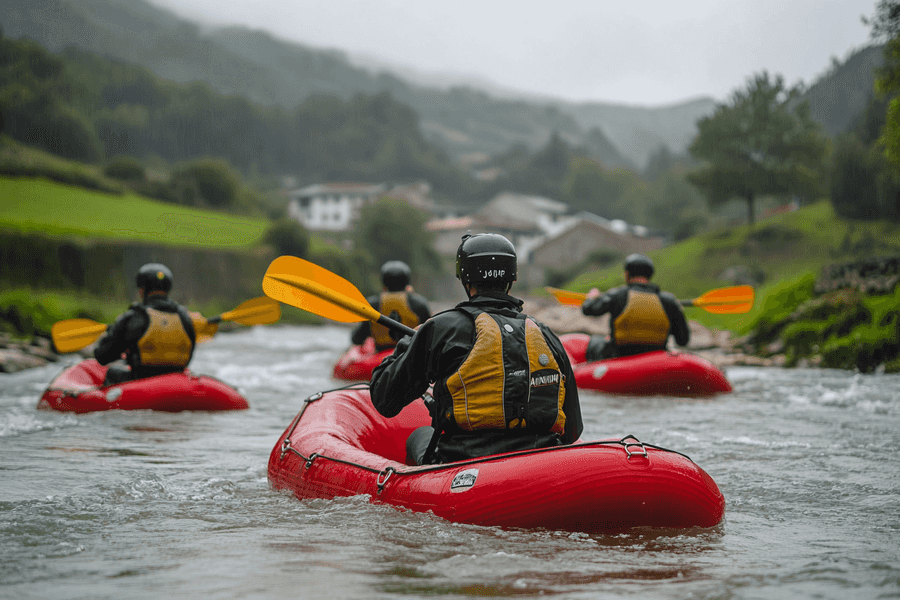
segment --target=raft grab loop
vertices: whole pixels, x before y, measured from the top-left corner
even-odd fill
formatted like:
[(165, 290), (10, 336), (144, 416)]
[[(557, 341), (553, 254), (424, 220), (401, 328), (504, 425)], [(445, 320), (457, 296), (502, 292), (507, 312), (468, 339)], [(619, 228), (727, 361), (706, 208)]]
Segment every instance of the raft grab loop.
[[(642, 456), (646, 458), (649, 458), (645, 445), (632, 435), (628, 435), (620, 440), (619, 442), (624, 448), (626, 452), (626, 458), (629, 459), (633, 456)], [(632, 450), (635, 448), (639, 448), (639, 450)], [(634, 441), (627, 441), (632, 440)]]
[(305, 464), (305, 468), (308, 469), (311, 467), (316, 458), (320, 456), (318, 453), (312, 453), (306, 460)]
[(382, 491), (387, 482), (390, 478), (392, 474), (396, 472), (393, 467), (388, 467), (379, 473), (376, 480), (377, 492), (379, 495)]
[(281, 447), (280, 460), (284, 460), (285, 455), (289, 452), (292, 451), (290, 438), (291, 437), (287, 436), (283, 439)]

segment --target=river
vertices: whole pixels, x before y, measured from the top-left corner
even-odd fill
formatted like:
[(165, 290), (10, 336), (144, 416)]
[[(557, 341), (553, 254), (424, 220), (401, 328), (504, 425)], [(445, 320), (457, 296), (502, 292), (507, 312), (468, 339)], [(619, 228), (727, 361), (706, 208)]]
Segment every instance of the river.
[(269, 488), (266, 473), (268, 455), (308, 394), (340, 385), (330, 378), (331, 367), (349, 342), (349, 328), (337, 326), (252, 328), (221, 335), (197, 348), (191, 370), (216, 376), (240, 389), (250, 402), (250, 410), (219, 413), (160, 413), (148, 411), (112, 411), (79, 415), (35, 410), (39, 395), (63, 365), (57, 364), (0, 377), (0, 599), (48, 599), (457, 598), (467, 596), (660, 599), (899, 598), (900, 587), (900, 376), (829, 371), (742, 367), (725, 371), (736, 391), (710, 399), (626, 398), (582, 392), (586, 439), (634, 436), (687, 454), (715, 479), (728, 502), (723, 523), (709, 530), (639, 530), (617, 535), (592, 535), (469, 526), (369, 503), (365, 498), (305, 501)]

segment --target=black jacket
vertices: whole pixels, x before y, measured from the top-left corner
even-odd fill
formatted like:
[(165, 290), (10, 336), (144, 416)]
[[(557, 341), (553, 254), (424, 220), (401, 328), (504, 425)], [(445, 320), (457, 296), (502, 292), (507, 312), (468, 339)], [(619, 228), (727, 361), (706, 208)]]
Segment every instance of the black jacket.
[[(680, 303), (672, 294), (660, 291), (659, 286), (649, 283), (633, 283), (615, 288), (597, 297), (586, 300), (582, 306), (583, 314), (589, 316), (599, 316), (610, 313), (611, 344), (615, 339), (615, 320), (623, 311), (627, 303), (629, 289), (658, 295), (670, 324), (669, 335), (674, 336), (676, 343), (680, 346), (686, 346), (691, 338), (686, 318)], [(628, 345), (628, 348), (617, 348), (616, 355), (621, 356), (641, 353), (665, 348), (653, 345)]]
[[(434, 382), (441, 381), (455, 372), (467, 357), (474, 344), (476, 333), (473, 318), (464, 311), (452, 309), (436, 315), (420, 326), (414, 336), (401, 339), (393, 353), (374, 369), (370, 384), (372, 401), (378, 411), (386, 417), (396, 416), (403, 408), (423, 395)], [(565, 398), (563, 408), (566, 418), (564, 433), (560, 436), (556, 434), (524, 435), (517, 430), (502, 429), (447, 433), (438, 441), (437, 454), (440, 461), (445, 462), (509, 451), (571, 443), (578, 439), (583, 429), (578, 392), (569, 359), (558, 337), (545, 325), (538, 323), (565, 378)], [(458, 305), (476, 307), (487, 312), (512, 311), (520, 314), (523, 302), (506, 294), (486, 292)], [(440, 406), (431, 412), (433, 416), (443, 414), (448, 407)]]
[[(412, 292), (408, 292), (407, 297), (410, 308), (416, 315), (419, 319), (420, 323), (424, 323), (431, 315), (430, 308), (426, 299), (422, 296)], [(371, 325), (370, 321), (363, 321), (354, 329), (351, 335), (351, 342), (355, 345), (362, 345), (371, 334)], [(368, 296), (367, 300), (372, 307), (380, 311), (381, 301), (381, 294)], [(375, 350), (380, 351), (386, 348), (379, 348)]]
[(120, 358), (122, 354), (126, 353), (126, 362), (132, 367), (132, 378), (139, 378), (184, 370), (181, 368), (144, 366), (137, 364), (138, 360), (137, 343), (148, 329), (150, 321), (144, 307), (151, 308), (164, 312), (177, 313), (191, 341), (191, 355), (196, 341), (196, 335), (192, 320), (187, 310), (167, 297), (151, 294), (146, 297), (143, 304), (135, 303), (116, 319), (97, 343), (94, 352), (95, 359), (101, 364), (106, 365)]

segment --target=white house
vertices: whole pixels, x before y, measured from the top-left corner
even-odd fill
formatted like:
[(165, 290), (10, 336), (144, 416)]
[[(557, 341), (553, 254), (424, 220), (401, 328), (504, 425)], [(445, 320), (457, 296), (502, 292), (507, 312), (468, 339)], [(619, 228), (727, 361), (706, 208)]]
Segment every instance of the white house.
[(349, 231), (359, 216), (359, 211), (365, 204), (376, 201), (386, 190), (387, 186), (382, 184), (328, 183), (326, 184), (316, 184), (288, 192), (289, 200), (287, 210), (288, 217), (297, 220), (309, 230)]

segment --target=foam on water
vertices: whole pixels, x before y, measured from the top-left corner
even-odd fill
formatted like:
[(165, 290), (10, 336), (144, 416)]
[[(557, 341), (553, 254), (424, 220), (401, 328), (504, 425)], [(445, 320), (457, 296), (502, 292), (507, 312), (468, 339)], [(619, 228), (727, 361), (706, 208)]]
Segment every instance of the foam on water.
[[(69, 427), (78, 427), (79, 421), (72, 415), (66, 414), (62, 415), (56, 414), (38, 413), (33, 406), (29, 409), (14, 408), (0, 412), (0, 437), (5, 437), (22, 435), (45, 431), (51, 431)], [(30, 404), (36, 404), (35, 399), (30, 399)]]

